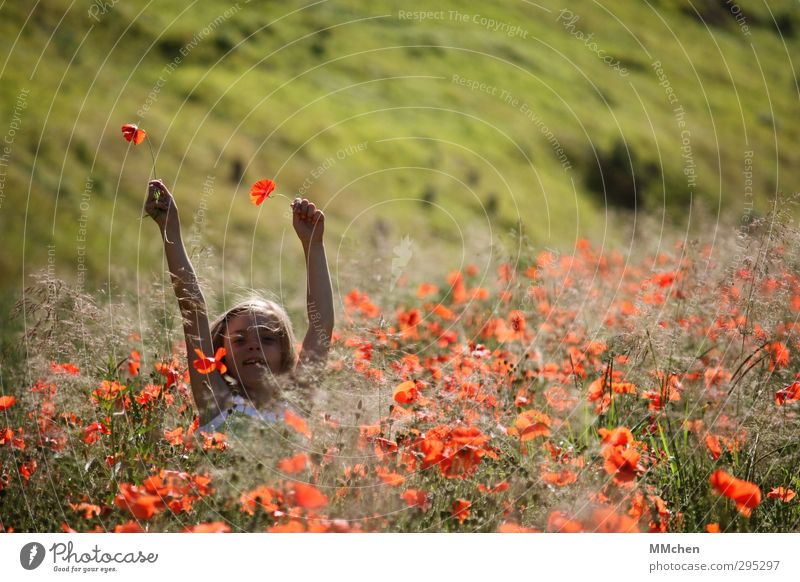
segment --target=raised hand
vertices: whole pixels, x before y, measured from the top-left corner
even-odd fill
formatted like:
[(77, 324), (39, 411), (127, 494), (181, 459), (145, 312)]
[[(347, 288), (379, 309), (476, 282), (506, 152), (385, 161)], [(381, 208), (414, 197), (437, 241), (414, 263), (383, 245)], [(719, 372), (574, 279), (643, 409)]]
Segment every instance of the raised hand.
[(324, 229), (324, 215), (322, 211), (316, 208), (315, 204), (304, 198), (302, 199), (298, 197), (292, 202), (293, 216), (293, 224), (296, 234), (304, 245), (312, 243), (322, 242)]
[(145, 205), (145, 211), (158, 225), (162, 233), (166, 234), (179, 234), (180, 227), (179, 223), (177, 207), (171, 193), (161, 180), (151, 180), (148, 184), (148, 196)]

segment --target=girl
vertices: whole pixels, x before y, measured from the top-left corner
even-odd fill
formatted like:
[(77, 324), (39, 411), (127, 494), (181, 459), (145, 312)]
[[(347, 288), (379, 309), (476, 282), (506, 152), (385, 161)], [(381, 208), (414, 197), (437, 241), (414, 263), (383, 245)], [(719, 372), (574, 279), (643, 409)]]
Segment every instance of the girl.
[[(303, 246), (307, 270), (307, 299), (309, 327), (298, 355), (292, 325), (284, 309), (275, 302), (256, 297), (235, 306), (223, 314), (210, 326), (205, 301), (182, 241), (177, 207), (171, 193), (159, 179), (149, 182), (146, 211), (158, 225), (163, 238), (168, 267), (183, 319), (192, 393), (200, 415), (201, 431), (210, 432), (216, 430), (234, 410), (272, 422), (280, 418), (286, 405), (281, 399), (275, 376), (282, 374), (294, 375), (303, 366), (324, 361), (328, 353), (334, 322), (332, 291), (323, 241), (324, 214), (306, 199), (296, 198), (292, 204), (294, 228)], [(222, 362), (228, 368), (225, 377), (215, 370), (208, 374), (201, 374), (192, 363), (198, 358), (197, 350), (210, 357), (220, 348), (226, 349)]]

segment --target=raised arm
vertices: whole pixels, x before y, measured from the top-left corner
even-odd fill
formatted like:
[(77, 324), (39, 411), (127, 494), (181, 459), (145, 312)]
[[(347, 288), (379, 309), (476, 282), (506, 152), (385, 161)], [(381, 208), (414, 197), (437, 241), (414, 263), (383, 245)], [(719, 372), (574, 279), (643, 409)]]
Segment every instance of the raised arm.
[(204, 424), (217, 415), (226, 402), (229, 395), (229, 389), (220, 374), (216, 371), (206, 375), (200, 374), (191, 363), (197, 358), (195, 348), (201, 349), (204, 354), (211, 356), (214, 352), (211, 337), (205, 300), (183, 243), (177, 208), (171, 193), (160, 180), (154, 180), (149, 183), (147, 200), (145, 209), (158, 225), (163, 239), (168, 268), (183, 320), (192, 392), (200, 417), (200, 423)]
[(303, 362), (324, 360), (328, 354), (334, 323), (334, 313), (332, 289), (323, 239), (324, 223), (324, 214), (306, 199), (297, 198), (293, 203), (293, 226), (303, 246), (307, 271), (307, 308), (309, 327), (303, 342), (300, 357)]

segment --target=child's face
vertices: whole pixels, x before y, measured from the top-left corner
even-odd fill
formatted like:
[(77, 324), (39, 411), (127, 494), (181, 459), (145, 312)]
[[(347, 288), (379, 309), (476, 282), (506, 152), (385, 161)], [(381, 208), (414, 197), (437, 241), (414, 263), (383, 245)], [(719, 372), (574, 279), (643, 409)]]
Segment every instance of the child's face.
[(244, 313), (232, 317), (227, 324), (227, 332), (224, 336), (224, 346), (226, 351), (225, 362), (231, 375), (245, 388), (253, 388), (260, 385), (279, 372), (282, 358), (280, 337), (268, 328), (274, 327), (273, 321), (267, 316), (260, 314)]

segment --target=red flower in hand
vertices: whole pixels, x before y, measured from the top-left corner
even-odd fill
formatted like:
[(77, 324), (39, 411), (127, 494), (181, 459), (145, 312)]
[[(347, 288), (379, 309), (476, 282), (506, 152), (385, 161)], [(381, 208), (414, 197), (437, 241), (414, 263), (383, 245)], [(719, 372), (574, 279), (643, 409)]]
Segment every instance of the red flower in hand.
[(136, 145), (141, 144), (144, 140), (146, 136), (145, 130), (141, 129), (135, 124), (126, 124), (121, 127), (123, 136), (127, 141), (132, 142)]
[(252, 203), (256, 205), (262, 204), (274, 190), (276, 186), (274, 181), (267, 179), (262, 179), (255, 183), (251, 188), (250, 195)]
[(215, 353), (214, 357), (205, 356), (201, 349), (197, 348), (195, 350), (198, 356), (198, 359), (194, 360), (193, 364), (196, 370), (202, 374), (208, 374), (217, 369), (223, 375), (227, 370), (226, 365), (222, 362), (222, 358), (225, 356), (226, 352), (225, 348), (221, 347)]

